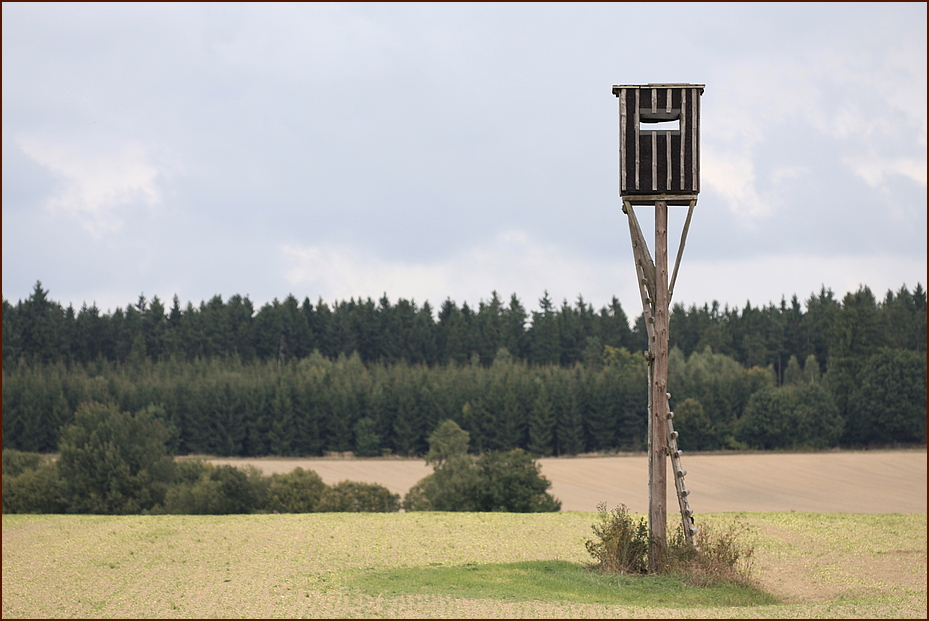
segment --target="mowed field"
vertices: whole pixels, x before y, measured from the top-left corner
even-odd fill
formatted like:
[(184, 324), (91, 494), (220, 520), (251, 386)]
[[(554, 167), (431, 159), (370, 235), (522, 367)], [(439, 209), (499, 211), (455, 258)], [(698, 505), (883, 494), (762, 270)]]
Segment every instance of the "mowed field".
[[(696, 513), (790, 511), (849, 513), (925, 513), (927, 509), (927, 451), (919, 450), (855, 451), (801, 453), (684, 454), (681, 461), (688, 473), (685, 479), (690, 494), (690, 504)], [(599, 502), (607, 502), (611, 508), (623, 502), (632, 512), (646, 513), (648, 508), (648, 475), (647, 456), (641, 454), (622, 456), (546, 458), (538, 460), (542, 474), (552, 482), (551, 493), (562, 501), (562, 511), (595, 511)], [(297, 467), (316, 471), (328, 485), (346, 480), (379, 483), (402, 496), (417, 482), (432, 471), (422, 460), (388, 458), (360, 459), (321, 458), (313, 459), (292, 458), (228, 459), (208, 458), (213, 464), (254, 465), (267, 474), (290, 472)], [(676, 508), (673, 479), (668, 476), (669, 513)]]

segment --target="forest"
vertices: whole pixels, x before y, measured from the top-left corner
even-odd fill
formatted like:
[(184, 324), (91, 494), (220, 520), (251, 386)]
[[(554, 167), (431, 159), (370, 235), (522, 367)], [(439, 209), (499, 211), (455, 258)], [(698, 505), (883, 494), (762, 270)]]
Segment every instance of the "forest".
[[(521, 448), (539, 456), (646, 449), (646, 335), (641, 313), (632, 325), (617, 299), (597, 311), (581, 297), (557, 306), (546, 292), (530, 313), (514, 293), (506, 304), (495, 291), (475, 308), (446, 299), (436, 312), (428, 302), (352, 299), (331, 304), (288, 296), (256, 308), (246, 295), (182, 304), (175, 295), (169, 308), (155, 296), (103, 313), (94, 305), (64, 308), (37, 282), (30, 297), (15, 304), (2, 300), (3, 449), (55, 453), (62, 431), (82, 403), (95, 401), (133, 412), (152, 406), (171, 432), (169, 443), (173, 453), (236, 456), (284, 455), (305, 456), (351, 451), (360, 456), (424, 455), (428, 438), (442, 420), (453, 420), (470, 434), (472, 452)], [(926, 443), (926, 293), (919, 283), (911, 292), (905, 285), (879, 299), (865, 285), (839, 299), (825, 286), (802, 304), (796, 295), (775, 306), (673, 305), (670, 322), (669, 390), (681, 447), (686, 450), (761, 449), (912, 444)]]

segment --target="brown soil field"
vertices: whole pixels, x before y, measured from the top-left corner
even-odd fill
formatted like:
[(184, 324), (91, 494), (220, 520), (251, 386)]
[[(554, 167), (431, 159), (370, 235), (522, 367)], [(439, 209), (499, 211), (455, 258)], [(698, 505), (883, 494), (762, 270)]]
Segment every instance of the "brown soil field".
[[(690, 504), (696, 513), (791, 511), (825, 513), (924, 513), (927, 509), (927, 452), (925, 448), (909, 450), (841, 451), (799, 453), (683, 454), (682, 463), (688, 473), (684, 480), (691, 491)], [(647, 457), (643, 454), (617, 456), (589, 456), (538, 459), (541, 471), (552, 483), (551, 493), (561, 501), (563, 511), (595, 511), (598, 503), (607, 502), (610, 508), (623, 502), (634, 513), (647, 513)], [(213, 464), (254, 465), (266, 474), (290, 472), (297, 467), (316, 471), (328, 485), (347, 480), (378, 483), (401, 495), (432, 470), (420, 459), (380, 458), (267, 458), (245, 459), (208, 457)], [(673, 481), (669, 476), (668, 495), (668, 513), (676, 511)]]

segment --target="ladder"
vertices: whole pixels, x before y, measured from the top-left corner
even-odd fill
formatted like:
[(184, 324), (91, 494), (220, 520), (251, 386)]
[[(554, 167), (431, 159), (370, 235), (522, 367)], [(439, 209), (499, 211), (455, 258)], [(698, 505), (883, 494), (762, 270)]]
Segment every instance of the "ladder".
[[(678, 432), (674, 430), (673, 421), (674, 412), (669, 411), (667, 415), (667, 424), (668, 438), (667, 449), (671, 460), (675, 484), (682, 520), (683, 531), (687, 542), (699, 550), (699, 547), (695, 545), (694, 537), (697, 531), (693, 517), (693, 510), (689, 507), (688, 497), (691, 491), (685, 487), (684, 478), (688, 472), (682, 468), (680, 457), (682, 453), (677, 444)], [(671, 396), (668, 392), (667, 396), (669, 401)]]

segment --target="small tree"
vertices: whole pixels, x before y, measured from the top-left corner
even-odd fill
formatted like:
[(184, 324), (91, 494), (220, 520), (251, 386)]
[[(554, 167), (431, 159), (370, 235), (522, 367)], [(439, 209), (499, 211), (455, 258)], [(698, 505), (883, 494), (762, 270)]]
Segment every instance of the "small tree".
[(417, 483), (406, 495), (403, 505), (406, 510), (535, 512), (542, 511), (559, 511), (561, 504), (546, 491), (552, 484), (540, 474), (539, 468), (531, 455), (520, 449), (506, 452), (487, 451), (476, 461), (466, 453), (470, 435), (451, 420), (443, 422), (430, 437), (430, 449), (425, 461), (434, 466), (434, 472)]
[(479, 476), (473, 460), (467, 453), (470, 435), (451, 420), (444, 420), (429, 437), (429, 450), (425, 458), (427, 464), (434, 466), (434, 472), (422, 480), (408, 492), (404, 500), (404, 506), (407, 510), (472, 511), (479, 510), (476, 497), (479, 484)]
[(174, 463), (166, 448), (169, 432), (158, 418), (160, 409), (151, 406), (133, 414), (121, 411), (114, 405), (89, 402), (80, 405), (75, 414), (74, 423), (63, 430), (59, 448), (60, 454), (58, 465), (69, 513), (130, 514), (150, 509), (163, 500), (168, 486), (174, 475)]
[(547, 491), (551, 486), (551, 482), (541, 475), (539, 467), (530, 454), (519, 448), (506, 452), (487, 451), (477, 462), (479, 481), (477, 489), (477, 503), (479, 511), (532, 512), (555, 512), (560, 510), (562, 503), (550, 495)]
[(428, 438), (429, 450), (425, 457), (426, 463), (436, 468), (442, 468), (451, 458), (467, 454), (470, 438), (470, 434), (452, 420), (448, 419), (441, 422)]

